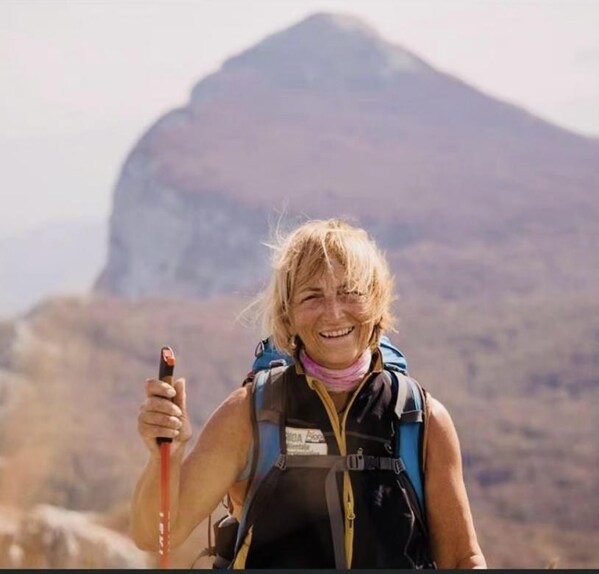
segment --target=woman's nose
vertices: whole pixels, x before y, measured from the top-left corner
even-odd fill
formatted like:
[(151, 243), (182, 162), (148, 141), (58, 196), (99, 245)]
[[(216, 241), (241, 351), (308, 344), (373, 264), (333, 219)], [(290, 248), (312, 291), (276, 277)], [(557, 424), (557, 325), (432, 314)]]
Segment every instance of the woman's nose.
[(324, 310), (327, 317), (333, 318), (337, 318), (341, 316), (342, 312), (342, 306), (340, 300), (335, 296), (330, 297), (326, 297), (324, 301)]

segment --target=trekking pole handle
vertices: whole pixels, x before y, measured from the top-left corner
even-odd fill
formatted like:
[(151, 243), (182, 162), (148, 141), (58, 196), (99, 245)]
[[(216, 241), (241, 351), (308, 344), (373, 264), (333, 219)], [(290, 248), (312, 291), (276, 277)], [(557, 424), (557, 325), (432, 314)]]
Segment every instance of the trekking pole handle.
[[(173, 381), (175, 362), (175, 356), (171, 347), (165, 346), (161, 348), (159, 368), (159, 379), (164, 382), (166, 382), (172, 386), (173, 385)], [(167, 437), (158, 437), (156, 440), (159, 445), (165, 442), (171, 443), (173, 438)]]

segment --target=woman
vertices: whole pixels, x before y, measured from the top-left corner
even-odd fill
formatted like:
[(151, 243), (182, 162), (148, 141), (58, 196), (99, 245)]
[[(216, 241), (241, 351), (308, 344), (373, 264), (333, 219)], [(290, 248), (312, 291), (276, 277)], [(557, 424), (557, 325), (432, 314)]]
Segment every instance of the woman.
[[(394, 405), (391, 391), (376, 378), (384, 366), (378, 346), (381, 335), (392, 328), (391, 308), (393, 285), (385, 258), (366, 232), (339, 220), (311, 221), (297, 228), (276, 248), (270, 285), (263, 299), (264, 326), (279, 350), (293, 357), (293, 363), (276, 381), (286, 388), (285, 417), (287, 449), (291, 449), (295, 429), (315, 431), (319, 448), (311, 452), (332, 455), (364, 454), (383, 459), (393, 434)], [(388, 468), (356, 473), (346, 467), (336, 474), (336, 502), (343, 516), (337, 527), (342, 530), (343, 562), (347, 567), (418, 568), (487, 568), (478, 544), (462, 475), (459, 442), (451, 417), (441, 403), (428, 395), (427, 404), (425, 497), (427, 517), (417, 526), (401, 481)], [(248, 487), (246, 473), (252, 457), (252, 407), (250, 385), (237, 389), (211, 414), (190, 454), (184, 458), (184, 446), (193, 434), (185, 406), (185, 382), (179, 378), (173, 387), (154, 379), (146, 381), (147, 397), (140, 410), (137, 427), (150, 453), (150, 459), (138, 482), (132, 506), (132, 536), (139, 548), (156, 551), (156, 511), (159, 492), (159, 454), (156, 437), (172, 437), (171, 456), (171, 544), (177, 547), (229, 492), (237, 519), (241, 516)], [(329, 468), (294, 468), (277, 474), (251, 527), (240, 543), (233, 567), (332, 568), (339, 565), (339, 539), (331, 526), (330, 487), (325, 484)]]

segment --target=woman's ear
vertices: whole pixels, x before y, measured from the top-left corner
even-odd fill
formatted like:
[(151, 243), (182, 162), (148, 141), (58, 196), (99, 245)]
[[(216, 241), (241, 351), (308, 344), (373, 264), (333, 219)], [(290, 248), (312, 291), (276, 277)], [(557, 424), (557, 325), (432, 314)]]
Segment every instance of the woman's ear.
[(299, 345), (300, 341), (298, 336), (294, 334), (289, 336), (289, 346), (293, 352), (294, 351), (299, 347)]
[(293, 322), (290, 317), (289, 312), (285, 312), (282, 318), (282, 322), (286, 333), (288, 346), (291, 351), (294, 351), (296, 347), (296, 332), (293, 326)]

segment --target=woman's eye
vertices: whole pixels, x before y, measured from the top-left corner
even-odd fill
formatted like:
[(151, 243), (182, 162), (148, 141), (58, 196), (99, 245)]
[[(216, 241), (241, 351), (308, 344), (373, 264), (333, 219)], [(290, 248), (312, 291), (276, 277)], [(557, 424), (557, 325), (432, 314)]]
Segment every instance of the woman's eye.
[(314, 300), (320, 297), (318, 294), (309, 294), (311, 295), (307, 295), (300, 299), (300, 302), (306, 302), (312, 300)]
[(362, 295), (364, 294), (356, 290), (351, 291), (349, 290), (345, 290), (342, 294), (346, 296), (352, 297), (356, 297), (356, 298), (364, 296)]

